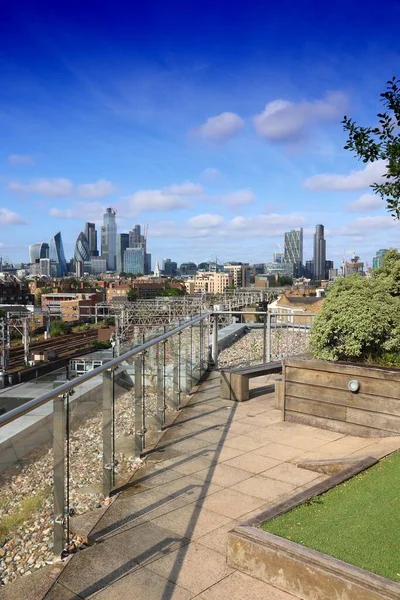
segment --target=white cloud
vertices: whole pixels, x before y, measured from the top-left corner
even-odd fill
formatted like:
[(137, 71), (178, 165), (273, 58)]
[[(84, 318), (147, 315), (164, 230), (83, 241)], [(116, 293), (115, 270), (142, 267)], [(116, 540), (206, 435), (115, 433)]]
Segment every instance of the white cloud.
[(164, 189), (163, 192), (168, 194), (190, 196), (199, 195), (203, 193), (205, 188), (200, 184), (196, 184), (192, 182), (187, 180), (180, 184), (173, 184)]
[(76, 219), (81, 220), (83, 219), (101, 223), (106, 207), (96, 202), (77, 202), (71, 207), (66, 209), (52, 208), (49, 211), (50, 216), (59, 219)]
[(177, 195), (166, 193), (161, 190), (140, 190), (133, 194), (122, 199), (128, 203), (128, 208), (132, 209), (134, 213), (145, 211), (166, 211), (191, 208), (191, 204), (185, 199)]
[(94, 183), (83, 184), (78, 186), (78, 195), (83, 198), (102, 198), (116, 191), (113, 185), (110, 181), (100, 179)]
[(381, 160), (366, 164), (364, 169), (351, 171), (348, 175), (338, 174), (320, 174), (309, 178), (304, 181), (304, 185), (307, 189), (314, 190), (353, 190), (366, 188), (375, 183), (379, 183), (385, 180), (383, 176), (386, 170), (386, 162)]
[(224, 220), (223, 216), (218, 215), (208, 214), (201, 214), (188, 219), (187, 224), (191, 227), (202, 229), (216, 227), (222, 224)]
[(63, 178), (50, 179), (42, 178), (28, 183), (22, 183), (15, 181), (9, 182), (8, 187), (11, 191), (30, 194), (38, 194), (50, 197), (70, 197), (75, 195), (82, 198), (102, 198), (116, 191), (111, 182), (101, 179), (96, 182), (92, 183), (83, 184), (76, 186), (69, 179)]
[(196, 136), (216, 142), (223, 142), (234, 136), (236, 134), (244, 127), (244, 120), (238, 115), (231, 112), (225, 112), (216, 116), (208, 118), (205, 123), (193, 130), (193, 132)]
[(223, 201), (226, 205), (234, 207), (237, 206), (247, 205), (251, 203), (255, 200), (255, 196), (253, 192), (249, 189), (244, 189), (242, 190), (238, 190), (229, 194), (228, 194), (223, 197)]
[(19, 224), (25, 224), (27, 223), (21, 216), (14, 212), (6, 208), (1, 208), (0, 211), (0, 225)]
[(337, 118), (341, 116), (345, 110), (347, 103), (344, 94), (337, 92), (327, 93), (325, 100), (316, 100), (312, 102), (304, 101), (297, 104), (286, 100), (278, 99), (268, 103), (263, 112), (257, 115), (252, 119), (256, 130), (259, 135), (273, 142), (284, 142), (295, 141), (302, 137), (311, 128), (319, 123)]
[(221, 176), (221, 172), (218, 169), (214, 168), (207, 168), (202, 172), (201, 177), (201, 179), (206, 182), (211, 183), (212, 183), (219, 180)]
[(24, 193), (39, 194), (54, 197), (65, 197), (72, 196), (74, 192), (74, 187), (71, 181), (63, 178), (57, 179), (39, 179), (33, 182), (26, 184), (12, 181), (8, 184), (8, 188), (12, 191)]
[(388, 215), (383, 215), (381, 216), (374, 216), (360, 217), (353, 222), (345, 225), (344, 226), (332, 231), (332, 235), (339, 236), (359, 236), (365, 233), (369, 233), (371, 235), (376, 232), (387, 232), (388, 229), (400, 228), (400, 223)]
[(260, 214), (247, 217), (237, 216), (230, 220), (219, 234), (228, 237), (251, 239), (257, 237), (269, 238), (275, 236), (282, 236), (284, 232), (291, 228), (297, 228), (301, 226), (305, 223), (305, 218), (296, 213), (282, 214), (270, 213), (272, 214)]
[(33, 164), (34, 160), (32, 156), (26, 155), (11, 154), (8, 158), (8, 162), (10, 165), (15, 166), (26, 164)]
[(363, 194), (360, 198), (348, 204), (346, 207), (347, 212), (365, 212), (382, 208), (385, 206), (383, 200), (379, 196), (372, 194)]

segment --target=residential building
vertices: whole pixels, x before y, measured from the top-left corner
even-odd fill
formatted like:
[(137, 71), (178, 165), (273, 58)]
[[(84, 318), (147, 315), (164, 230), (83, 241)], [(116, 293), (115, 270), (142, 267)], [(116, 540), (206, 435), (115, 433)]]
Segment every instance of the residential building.
[(206, 293), (215, 293), (213, 294), (223, 293), (229, 286), (233, 285), (233, 276), (231, 272), (201, 272), (192, 279), (185, 281), (186, 292), (190, 294), (203, 292)]
[(106, 260), (107, 268), (108, 271), (115, 271), (116, 267), (116, 244), (117, 236), (116, 211), (112, 208), (107, 208), (106, 212), (103, 216), (103, 225), (101, 229), (101, 257)]
[(298, 278), (301, 274), (303, 261), (303, 228), (300, 228), (284, 233), (284, 251), (283, 262), (294, 265), (292, 275)]
[(276, 300), (269, 304), (269, 313), (278, 315), (275, 317), (281, 324), (288, 323), (311, 326), (313, 315), (321, 312), (324, 301), (324, 297), (320, 296), (304, 296), (300, 291), (294, 292), (289, 291), (282, 295)]
[(124, 258), (124, 254), (127, 248), (132, 247), (129, 243), (130, 234), (126, 233), (117, 234), (116, 258), (116, 272), (119, 273), (123, 272)]
[(326, 242), (324, 238), (324, 226), (319, 223), (316, 227), (316, 231), (314, 235), (314, 242), (313, 265), (314, 269), (313, 274), (313, 280), (322, 280), (326, 279)]
[(34, 296), (31, 292), (27, 283), (19, 281), (14, 275), (6, 274), (2, 274), (0, 277), (0, 305), (8, 304), (13, 305), (18, 304), (23, 305), (34, 304)]
[(96, 292), (61, 292), (57, 293), (41, 294), (41, 300), (42, 310), (49, 315), (61, 317), (64, 320), (72, 321), (94, 316), (95, 312), (95, 306), (101, 299), (100, 295)]
[(139, 273), (143, 274), (144, 270), (145, 260), (145, 253), (144, 248), (127, 248), (124, 253), (124, 257), (123, 270), (126, 273), (139, 274)]
[(277, 252), (279, 253), (273, 253), (273, 262), (280, 263), (282, 263), (284, 259), (284, 254), (281, 252)]
[(244, 288), (249, 286), (250, 280), (250, 271), (249, 264), (235, 263), (224, 264), (224, 271), (230, 273), (233, 279), (233, 285), (237, 288)]
[(89, 252), (91, 257), (98, 257), (99, 253), (97, 247), (97, 232), (94, 223), (87, 222), (85, 225), (85, 234), (88, 241), (89, 248)]
[(381, 267), (382, 266), (383, 258), (388, 251), (387, 249), (381, 249), (376, 252), (376, 256), (374, 257), (373, 258), (373, 269), (376, 269)]
[(62, 239), (60, 231), (54, 237), (50, 239), (49, 246), (49, 257), (55, 264), (57, 277), (64, 277), (67, 273), (67, 263), (65, 257)]

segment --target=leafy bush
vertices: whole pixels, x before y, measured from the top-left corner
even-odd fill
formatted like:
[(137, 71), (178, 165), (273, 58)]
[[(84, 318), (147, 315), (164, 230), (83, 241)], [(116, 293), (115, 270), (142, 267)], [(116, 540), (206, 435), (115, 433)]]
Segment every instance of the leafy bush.
[(107, 349), (111, 348), (111, 341), (107, 340), (103, 341), (94, 341), (93, 344), (93, 348), (96, 350), (100, 350)]
[(70, 333), (71, 329), (71, 325), (65, 321), (60, 320), (58, 321), (54, 321), (51, 325), (50, 330), (50, 334), (53, 338), (54, 337)]
[[(394, 289), (393, 282), (388, 273), (382, 273), (371, 279), (367, 279), (357, 275), (337, 280), (330, 290), (323, 306), (322, 312), (316, 317), (311, 334), (311, 350), (314, 357), (333, 361), (342, 360), (353, 360), (363, 362), (373, 362), (382, 364), (385, 356), (393, 362), (393, 358), (396, 354), (400, 354), (400, 296), (393, 295)], [(395, 265), (400, 264), (400, 255), (398, 260), (394, 261)]]

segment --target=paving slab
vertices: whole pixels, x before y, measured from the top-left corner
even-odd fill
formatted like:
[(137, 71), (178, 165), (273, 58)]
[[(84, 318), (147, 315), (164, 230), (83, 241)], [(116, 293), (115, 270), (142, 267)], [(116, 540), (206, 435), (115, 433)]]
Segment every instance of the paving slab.
[(198, 538), (215, 530), (222, 526), (233, 522), (229, 518), (207, 510), (199, 503), (197, 504), (190, 504), (162, 516), (156, 519), (152, 522), (159, 526), (175, 532), (179, 535), (192, 540)]
[(193, 542), (180, 551), (176, 551), (167, 556), (152, 563), (147, 567), (152, 571), (174, 583), (198, 595), (205, 590), (223, 579), (234, 571), (226, 563), (226, 557), (195, 542)]
[(73, 556), (55, 581), (42, 570), (0, 590), (0, 599), (11, 600), (78, 600), (83, 598), (114, 599), (120, 596), (144, 598), (148, 600), (230, 600), (249, 599), (290, 600), (294, 597), (228, 567), (226, 563), (226, 536), (237, 522), (244, 522), (294, 494), (323, 480), (327, 476), (295, 466), (297, 462), (309, 458), (340, 457), (365, 455), (382, 456), (400, 448), (400, 438), (373, 439), (352, 437), (299, 424), (281, 421), (281, 413), (274, 408), (274, 395), (268, 392), (243, 403), (220, 400), (218, 374), (213, 373), (211, 379), (200, 386), (155, 448), (147, 457), (147, 465), (137, 473), (100, 517), (98, 513), (86, 522), (95, 524), (89, 539), (98, 543)]
[(255, 474), (260, 473), (280, 464), (282, 461), (259, 454), (255, 451), (256, 452), (249, 452), (238, 456), (225, 462), (224, 465), (232, 466), (249, 472)]
[[(264, 502), (269, 502), (278, 500), (284, 495), (296, 489), (297, 485), (292, 483), (285, 482), (269, 478), (266, 476), (256, 475), (244, 481), (239, 483), (235, 486), (235, 490), (248, 495), (254, 498), (257, 498)], [(314, 474), (317, 476), (320, 474)], [(269, 472), (267, 471), (265, 475)]]
[(260, 474), (270, 479), (274, 479), (296, 486), (300, 486), (312, 481), (318, 477), (319, 473), (305, 469), (299, 467), (290, 463), (281, 463), (281, 464), (268, 469)]
[(272, 442), (264, 446), (255, 450), (254, 450), (252, 454), (256, 454), (272, 458), (278, 461), (289, 461), (297, 457), (304, 455), (304, 450), (302, 449), (292, 447), (274, 442)]
[(11, 584), (0, 588), (0, 596), (1, 600), (37, 600), (40, 598), (44, 598), (46, 594), (52, 586), (55, 580), (65, 566), (61, 562), (60, 564), (48, 566), (33, 573), (29, 576), (23, 576)]
[(110, 538), (105, 542), (97, 544), (74, 555), (67, 567), (58, 578), (59, 583), (79, 596), (85, 598), (113, 583), (121, 577), (167, 554), (188, 543), (188, 540), (173, 532), (149, 522), (140, 525), (132, 531), (126, 531)]
[(241, 481), (250, 477), (250, 472), (227, 464), (227, 462), (223, 462), (223, 463), (215, 465), (208, 469), (205, 469), (196, 473), (196, 477), (222, 487), (230, 487)]
[(294, 600), (294, 596), (265, 583), (259, 580), (253, 578), (243, 573), (236, 571), (230, 575), (203, 592), (198, 598), (198, 600), (219, 600), (222, 598), (232, 600)]
[(164, 598), (170, 600), (190, 600), (194, 597), (193, 593), (178, 586), (144, 567), (134, 572), (123, 577), (98, 593), (90, 597), (94, 600), (114, 600), (121, 597), (148, 600), (159, 600)]
[[(265, 500), (238, 491), (239, 484), (234, 488), (236, 489), (228, 488), (224, 489), (202, 500), (201, 506), (207, 509), (232, 519), (238, 519), (252, 510), (262, 505)], [(246, 489), (244, 487), (245, 482), (242, 482), (242, 489)]]

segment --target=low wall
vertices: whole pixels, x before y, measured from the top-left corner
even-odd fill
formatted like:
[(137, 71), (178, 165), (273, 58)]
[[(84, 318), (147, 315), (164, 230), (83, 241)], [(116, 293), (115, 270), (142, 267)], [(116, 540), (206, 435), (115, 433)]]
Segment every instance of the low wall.
[(234, 343), (247, 332), (249, 328), (247, 324), (240, 324), (234, 323), (223, 328), (218, 331), (218, 350), (219, 352), (230, 346)]
[[(285, 420), (298, 422), (332, 430), (346, 434), (365, 437), (381, 437), (395, 435), (400, 435), (400, 370), (387, 368), (368, 367), (343, 363), (335, 363), (309, 359), (285, 359), (283, 369), (284, 393), (283, 411)], [(349, 380), (356, 380), (359, 384), (359, 390), (355, 393), (348, 388)]]
[(305, 547), (256, 528), (238, 526), (228, 535), (228, 552), (227, 559), (228, 565), (304, 600), (398, 600), (400, 596), (400, 585), (387, 579)]
[(227, 556), (228, 565), (262, 581), (266, 582), (303, 600), (400, 600), (400, 584), (309, 548), (272, 534), (259, 528), (261, 524), (280, 515), (305, 502), (310, 498), (322, 494), (378, 462), (373, 456), (360, 459), (327, 479), (252, 517), (248, 522), (237, 526), (228, 533)]

